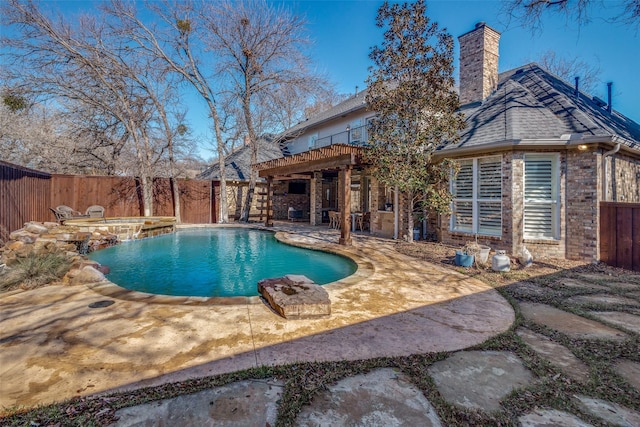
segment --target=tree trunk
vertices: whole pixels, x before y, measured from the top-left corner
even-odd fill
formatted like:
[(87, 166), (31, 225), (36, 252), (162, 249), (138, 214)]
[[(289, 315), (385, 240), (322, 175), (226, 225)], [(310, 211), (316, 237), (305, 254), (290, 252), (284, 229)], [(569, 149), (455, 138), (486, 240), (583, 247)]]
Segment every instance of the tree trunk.
[(214, 128), (216, 137), (219, 162), (220, 182), (220, 195), (219, 212), (218, 223), (229, 223), (228, 212), (228, 208), (226, 183), (225, 160), (224, 142), (221, 131), (219, 118), (215, 104), (208, 99), (212, 117), (214, 122)]
[[(257, 136), (254, 127), (251, 109), (251, 97), (249, 75), (245, 72), (245, 94), (243, 98), (243, 111), (248, 132), (251, 155), (250, 160), (251, 165), (257, 163), (257, 155), (258, 147)], [(257, 180), (257, 172), (251, 167), (249, 185), (241, 215), (241, 222), (248, 222)]]
[(180, 196), (179, 185), (177, 180), (173, 174), (172, 174), (170, 178), (170, 182), (173, 199), (174, 215), (178, 224), (182, 223), (181, 218), (181, 209)]
[(153, 178), (145, 175), (141, 177), (142, 192), (143, 200), (143, 208), (144, 216), (148, 217), (153, 215)]
[(407, 194), (407, 222), (406, 226), (407, 230), (407, 239), (406, 239), (409, 243), (413, 242), (413, 226), (414, 228), (413, 221), (413, 192), (409, 191)]

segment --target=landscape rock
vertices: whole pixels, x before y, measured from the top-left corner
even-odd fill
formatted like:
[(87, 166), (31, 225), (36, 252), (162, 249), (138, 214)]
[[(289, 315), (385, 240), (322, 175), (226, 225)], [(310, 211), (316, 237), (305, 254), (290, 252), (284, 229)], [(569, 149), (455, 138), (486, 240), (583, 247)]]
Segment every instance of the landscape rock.
[(435, 363), (429, 367), (429, 373), (433, 378), (438, 390), (445, 400), (453, 404), (464, 408), (484, 410), (488, 412), (500, 410), (500, 400), (517, 388), (526, 386), (533, 380), (533, 375), (516, 355), (510, 352), (488, 351), (462, 351), (456, 353), (444, 360)]
[(38, 235), (27, 231), (24, 229), (20, 229), (10, 233), (10, 239), (13, 240), (20, 241), (29, 244), (33, 244), (36, 240), (38, 236)]
[(582, 395), (574, 395), (574, 400), (584, 411), (609, 423), (618, 426), (629, 427), (640, 426), (640, 413), (638, 412), (614, 403)]
[(300, 319), (323, 318), (329, 317), (331, 313), (331, 308), (329, 296), (325, 289), (321, 286), (316, 284), (305, 276), (295, 275), (287, 275), (281, 278), (263, 279), (258, 282), (258, 291), (275, 311), (282, 316), (288, 319)]
[(617, 374), (630, 384), (637, 390), (640, 391), (640, 363), (633, 361), (624, 359), (619, 361), (613, 366)]
[(158, 425), (176, 427), (209, 426), (276, 426), (278, 400), (282, 394), (283, 382), (275, 380), (246, 380), (194, 393), (118, 410), (114, 415), (119, 419), (111, 427), (152, 426)]
[(295, 422), (295, 426), (411, 426), (438, 427), (442, 425), (433, 407), (418, 388), (410, 382), (406, 376), (390, 368), (381, 368), (368, 373), (346, 378), (318, 393), (308, 405), (302, 408)]
[(49, 228), (41, 224), (34, 222), (29, 222), (25, 224), (24, 230), (31, 233), (39, 235), (49, 232)]
[(640, 335), (640, 316), (628, 313), (613, 311), (599, 312), (590, 312), (592, 315), (603, 320), (614, 324), (632, 331)]
[(592, 425), (583, 421), (574, 415), (563, 411), (557, 410), (538, 409), (534, 411), (519, 417), (520, 425), (522, 427), (553, 427), (557, 426), (570, 427), (593, 427)]
[(566, 375), (574, 380), (582, 382), (586, 382), (589, 377), (589, 368), (568, 349), (560, 344), (556, 343), (548, 338), (542, 335), (525, 328), (519, 328), (516, 332), (525, 342), (530, 347), (539, 355), (555, 366)]
[(616, 295), (603, 294), (597, 293), (599, 294), (585, 295), (581, 295), (572, 297), (567, 299), (567, 302), (581, 304), (589, 304), (612, 305), (623, 305), (640, 306), (640, 302), (637, 301), (631, 298), (628, 298)]
[(628, 336), (623, 332), (600, 323), (556, 308), (545, 304), (531, 303), (520, 303), (521, 313), (525, 319), (548, 327), (563, 333), (573, 338), (586, 339), (623, 340)]
[(75, 285), (78, 284), (82, 284), (100, 282), (106, 280), (104, 275), (99, 271), (93, 267), (87, 266), (76, 272), (71, 273), (70, 276), (72, 278), (71, 283)]

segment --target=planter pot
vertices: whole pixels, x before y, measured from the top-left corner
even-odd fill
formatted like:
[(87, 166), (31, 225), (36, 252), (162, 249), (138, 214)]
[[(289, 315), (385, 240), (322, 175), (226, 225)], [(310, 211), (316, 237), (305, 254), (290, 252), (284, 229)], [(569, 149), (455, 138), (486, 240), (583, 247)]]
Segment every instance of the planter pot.
[(478, 256), (478, 262), (482, 264), (486, 264), (488, 261), (489, 253), (491, 249), (489, 246), (481, 245), (480, 246), (480, 252)]
[(474, 256), (465, 254), (461, 251), (456, 251), (455, 260), (455, 264), (459, 266), (468, 267), (472, 266), (474, 261)]

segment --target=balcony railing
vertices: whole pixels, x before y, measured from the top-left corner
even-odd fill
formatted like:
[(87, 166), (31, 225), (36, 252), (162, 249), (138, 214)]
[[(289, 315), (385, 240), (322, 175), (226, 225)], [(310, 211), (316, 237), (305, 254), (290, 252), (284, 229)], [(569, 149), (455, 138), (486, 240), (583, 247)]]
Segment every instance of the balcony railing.
[(335, 134), (317, 139), (311, 148), (319, 148), (336, 144), (359, 145), (364, 145), (368, 138), (366, 126), (360, 126)]

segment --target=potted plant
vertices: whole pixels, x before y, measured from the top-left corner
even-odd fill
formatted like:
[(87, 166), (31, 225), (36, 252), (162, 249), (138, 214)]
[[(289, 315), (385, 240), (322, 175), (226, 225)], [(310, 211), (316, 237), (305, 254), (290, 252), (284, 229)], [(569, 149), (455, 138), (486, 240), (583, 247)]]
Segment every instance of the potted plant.
[(467, 244), (460, 250), (456, 250), (455, 260), (455, 264), (459, 266), (468, 267), (472, 266), (474, 262), (476, 253), (475, 249), (468, 244)]

